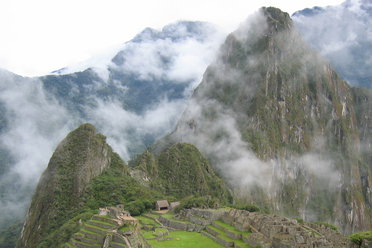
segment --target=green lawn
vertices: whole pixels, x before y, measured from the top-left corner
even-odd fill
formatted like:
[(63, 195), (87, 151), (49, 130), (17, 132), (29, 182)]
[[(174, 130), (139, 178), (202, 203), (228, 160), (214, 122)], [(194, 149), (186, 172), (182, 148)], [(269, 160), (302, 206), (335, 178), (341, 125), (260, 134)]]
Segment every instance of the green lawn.
[(154, 232), (155, 235), (157, 236), (163, 234), (163, 235), (169, 232), (168, 231), (168, 230), (164, 228), (156, 228)]
[(248, 244), (241, 240), (234, 240), (234, 243), (237, 245), (239, 245), (239, 247), (247, 248), (251, 248), (253, 246), (248, 245)]
[(183, 220), (177, 219), (174, 218), (174, 213), (165, 213), (167, 214), (162, 214), (161, 216), (167, 219), (182, 223), (187, 224), (191, 224), (191, 222)]
[(159, 226), (159, 224), (155, 221), (152, 219), (145, 216), (139, 216), (135, 217), (140, 221), (141, 224), (146, 225), (155, 226)]
[(147, 213), (147, 215), (152, 217), (155, 218), (159, 217), (161, 214), (156, 214), (158, 213), (154, 214), (156, 213)]
[(231, 238), (226, 235), (225, 232), (211, 225), (208, 225), (209, 228), (217, 232), (219, 237), (226, 241), (231, 242), (232, 242), (235, 240)]
[(125, 225), (121, 227), (120, 226), (119, 230), (125, 232), (126, 232), (134, 228), (132, 225)]
[(111, 223), (103, 221), (97, 220), (90, 220), (89, 223), (91, 224), (95, 223), (107, 225), (113, 227), (115, 227), (115, 225)]
[(162, 241), (152, 240), (148, 240), (148, 242), (152, 247), (157, 248), (175, 248), (173, 247), (182, 248), (206, 248), (204, 247), (213, 248), (219, 248), (224, 247), (213, 240), (199, 233), (195, 232), (177, 231), (173, 231), (175, 232), (170, 232), (170, 234), (166, 236), (172, 238), (172, 240)]
[(144, 238), (147, 239), (152, 239), (156, 238), (153, 231), (147, 231), (141, 230), (141, 232)]
[(164, 213), (166, 214), (161, 214), (161, 216), (165, 218), (170, 219), (174, 217), (174, 214), (172, 213)]
[(236, 234), (243, 234), (246, 232), (242, 232), (236, 229), (235, 227), (225, 223), (224, 222), (220, 220), (215, 220), (217, 221), (213, 221), (217, 224), (229, 231)]

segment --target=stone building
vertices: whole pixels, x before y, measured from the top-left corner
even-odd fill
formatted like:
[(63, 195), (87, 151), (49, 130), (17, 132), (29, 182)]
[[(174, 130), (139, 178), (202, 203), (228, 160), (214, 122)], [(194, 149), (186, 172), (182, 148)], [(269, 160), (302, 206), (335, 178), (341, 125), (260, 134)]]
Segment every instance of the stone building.
[(155, 207), (156, 211), (169, 210), (169, 206), (170, 208), (168, 201), (166, 200), (160, 200), (156, 202)]

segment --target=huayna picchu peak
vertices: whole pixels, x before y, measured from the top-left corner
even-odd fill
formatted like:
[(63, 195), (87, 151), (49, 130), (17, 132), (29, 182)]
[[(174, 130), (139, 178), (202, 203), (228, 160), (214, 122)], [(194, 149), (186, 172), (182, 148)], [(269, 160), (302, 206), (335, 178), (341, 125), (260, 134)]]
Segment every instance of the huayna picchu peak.
[(370, 160), (363, 155), (370, 145), (369, 138), (359, 135), (362, 131), (368, 137), (365, 126), (370, 126), (370, 112), (359, 105), (368, 102), (367, 97), (358, 97), (350, 86), (338, 76), (331, 66), (306, 44), (294, 27), (288, 15), (275, 8), (261, 8), (259, 13), (227, 37), (215, 62), (208, 67), (201, 83), (195, 91), (186, 110), (173, 133), (158, 143), (159, 149), (175, 142), (182, 141), (194, 144), (205, 154), (233, 188), (238, 198), (257, 204), (274, 212), (294, 217), (300, 217), (311, 221), (321, 220), (330, 222), (339, 226), (343, 232), (348, 233), (371, 228), (370, 190), (372, 173)]
[[(115, 142), (114, 148), (121, 149), (117, 139), (107, 138), (103, 135), (110, 127), (96, 127), (88, 123), (82, 124), (59, 143), (39, 181), (27, 214), (17, 248), (151, 248), (175, 247), (200, 248), (208, 247), (265, 248), (365, 248), (372, 246), (372, 169), (371, 164), (372, 128), (372, 90), (352, 87), (338, 75), (329, 62), (324, 59), (303, 40), (289, 14), (273, 7), (263, 7), (227, 36), (214, 60), (207, 68), (200, 83), (187, 101), (187, 106), (171, 132), (141, 150), (133, 137), (125, 142), (125, 149), (134, 145), (133, 151), (142, 150), (125, 162), (108, 143)], [(203, 37), (204, 24), (183, 22), (178, 25), (166, 27), (161, 33), (148, 28), (131, 42), (132, 46), (160, 39), (175, 42), (191, 39), (195, 35)], [(113, 61), (108, 82), (115, 84), (115, 76), (125, 75), (142, 83), (135, 92), (142, 94), (143, 82), (151, 79), (120, 71), (130, 53), (122, 52)], [(42, 78), (52, 87), (65, 90), (55, 79), (62, 79), (57, 75)], [(79, 74), (87, 85), (97, 76), (88, 70)], [(145, 121), (133, 114), (125, 118), (117, 118), (114, 127), (131, 118), (138, 122)], [(150, 141), (154, 138), (139, 125), (129, 130), (134, 136), (142, 130)], [(173, 61), (159, 51), (158, 55), (163, 57), (159, 66), (167, 67)], [(132, 107), (139, 113), (148, 111), (137, 101)], [(117, 114), (103, 109), (101, 118), (110, 118)], [(83, 103), (75, 113), (90, 114)], [(174, 87), (185, 93), (186, 84), (178, 82)], [(177, 99), (182, 96), (171, 89), (168, 93)], [(156, 122), (158, 117), (152, 114), (147, 117)], [(167, 111), (155, 111), (156, 115), (168, 114)], [(182, 26), (184, 31), (177, 33), (174, 29)], [(110, 98), (109, 91), (99, 92)], [(69, 80), (77, 76), (68, 75)], [(144, 102), (151, 104), (150, 98)], [(171, 83), (168, 77), (165, 84)]]

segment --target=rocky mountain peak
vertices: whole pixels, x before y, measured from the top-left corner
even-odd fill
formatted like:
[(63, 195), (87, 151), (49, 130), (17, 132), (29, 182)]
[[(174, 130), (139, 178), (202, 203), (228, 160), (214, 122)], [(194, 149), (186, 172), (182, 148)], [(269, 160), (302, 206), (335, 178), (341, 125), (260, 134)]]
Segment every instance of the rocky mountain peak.
[[(90, 124), (82, 124), (80, 127), (68, 134), (66, 138), (59, 144), (51, 159), (47, 168), (41, 177), (30, 207), (18, 247), (36, 247), (46, 235), (59, 227), (59, 225), (69, 219), (68, 213), (75, 209), (80, 207), (81, 196), (86, 187), (91, 180), (101, 174), (110, 165), (112, 152), (110, 146), (106, 144), (106, 138), (97, 132), (95, 128)], [(67, 215), (60, 215), (63, 211)]]
[(362, 188), (362, 178), (368, 177), (369, 172), (357, 161), (361, 158), (358, 149), (359, 141), (354, 98), (350, 87), (338, 75), (335, 71), (316, 51), (312, 50), (293, 27), (289, 15), (275, 8), (261, 8), (260, 13), (237, 30), (228, 36), (220, 51), (219, 57), (207, 70), (201, 83), (195, 92), (171, 139), (191, 143), (200, 148), (223, 173), (243, 198), (280, 213), (291, 216), (300, 216), (306, 219), (328, 221), (335, 223), (346, 233), (358, 230), (366, 230), (370, 225), (365, 205), (369, 196), (354, 197)]
[(267, 22), (271, 30), (273, 29), (276, 31), (282, 31), (286, 29), (291, 29), (293, 25), (293, 23), (288, 13), (282, 11), (278, 8), (272, 7), (262, 7), (261, 10), (264, 15), (267, 19)]

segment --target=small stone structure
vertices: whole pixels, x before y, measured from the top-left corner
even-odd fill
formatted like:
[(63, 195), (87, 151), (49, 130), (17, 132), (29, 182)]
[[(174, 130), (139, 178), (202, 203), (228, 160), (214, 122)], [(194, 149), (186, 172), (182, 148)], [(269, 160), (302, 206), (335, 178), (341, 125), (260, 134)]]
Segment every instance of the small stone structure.
[(114, 207), (110, 207), (100, 208), (99, 211), (99, 215), (102, 216), (107, 216), (107, 215), (117, 219), (121, 219), (121, 218), (126, 216), (130, 216), (130, 214), (129, 212), (124, 210), (124, 206), (121, 204)]
[(137, 222), (138, 224), (138, 219), (135, 218), (131, 216), (123, 216), (122, 215), (121, 220), (123, 220), (124, 224), (135, 225), (136, 225)]
[(170, 208), (168, 201), (166, 200), (161, 200), (157, 201), (155, 206), (156, 210), (156, 211), (169, 210), (169, 206)]
[(169, 208), (170, 210), (174, 210), (176, 207), (180, 205), (180, 202), (171, 202)]
[[(99, 215), (95, 215), (89, 220), (81, 224), (82, 228), (77, 233), (73, 234), (71, 239), (62, 247), (66, 248), (77, 248), (75, 247), (84, 248), (151, 248), (141, 234), (137, 219), (131, 216), (129, 212), (124, 210), (124, 205), (118, 205), (114, 207), (105, 207), (99, 209)], [(122, 227), (126, 229), (121, 230)]]

